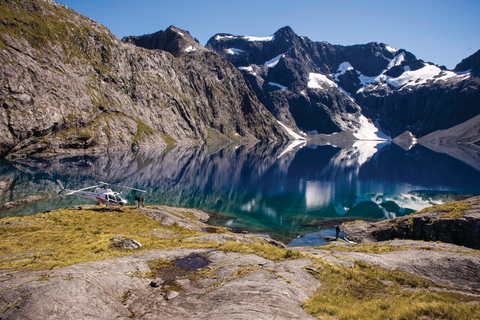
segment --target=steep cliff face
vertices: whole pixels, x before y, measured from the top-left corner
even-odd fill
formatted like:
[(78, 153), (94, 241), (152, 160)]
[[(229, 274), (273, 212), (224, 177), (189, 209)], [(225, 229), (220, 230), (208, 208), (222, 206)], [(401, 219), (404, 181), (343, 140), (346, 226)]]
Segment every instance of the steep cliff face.
[(217, 34), (208, 41), (207, 48), (214, 50), (237, 66), (251, 83), (259, 98), (278, 119), (305, 131), (324, 133), (351, 131), (359, 139), (365, 138), (365, 132), (374, 132), (380, 138), (380, 132), (374, 129), (373, 124), (392, 138), (408, 130), (418, 137), (440, 129), (446, 129), (472, 118), (480, 113), (480, 102), (478, 53), (466, 59), (452, 71), (418, 59), (411, 53), (402, 49), (398, 50), (382, 43), (348, 46), (332, 45), (325, 42), (315, 42), (295, 34), (291, 28), (284, 27), (271, 36), (263, 38)]
[[(0, 22), (0, 56), (2, 67), (0, 74), (0, 157), (107, 151), (149, 148), (162, 148), (169, 144), (199, 144), (211, 140), (240, 141), (256, 139), (265, 140), (283, 139), (285, 135), (276, 121), (259, 101), (238, 70), (216, 54), (197, 46), (189, 46), (174, 54), (160, 50), (148, 50), (122, 42), (101, 25), (64, 6), (48, 0), (20, 0), (2, 3)], [(166, 32), (181, 38), (183, 32), (171, 26)], [(175, 41), (178, 50), (190, 42)]]

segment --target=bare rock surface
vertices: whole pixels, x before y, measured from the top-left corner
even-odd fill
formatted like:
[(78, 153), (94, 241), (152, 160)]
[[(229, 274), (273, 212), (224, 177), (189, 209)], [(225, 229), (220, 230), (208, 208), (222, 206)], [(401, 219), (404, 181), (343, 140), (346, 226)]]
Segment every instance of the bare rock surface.
[(480, 264), (480, 251), (468, 249), (464, 247), (451, 244), (431, 243), (419, 241), (398, 240), (381, 244), (388, 245), (402, 246), (404, 250), (376, 254), (370, 253), (320, 250), (313, 249), (301, 250), (321, 256), (328, 261), (345, 265), (352, 266), (354, 260), (361, 260), (388, 270), (400, 270), (411, 273), (430, 280), (437, 284), (460, 290), (480, 290), (480, 273), (478, 267)]
[[(178, 249), (176, 250), (158, 251), (101, 261), (83, 263), (50, 271), (26, 272), (5, 272), (0, 275), (0, 310), (6, 310), (1, 317), (7, 319), (127, 319), (131, 317), (139, 319), (313, 319), (300, 307), (300, 303), (306, 300), (320, 284), (304, 267), (310, 264), (310, 260), (272, 261), (253, 255), (220, 252), (212, 249)], [(152, 279), (141, 278), (137, 275), (150, 270), (146, 262), (160, 258), (171, 260), (184, 258), (192, 254), (204, 258), (208, 265), (192, 275), (172, 279), (167, 285), (160, 277), (154, 280), (161, 285), (151, 285)]]
[(172, 225), (176, 223), (181, 227), (195, 230), (200, 231), (208, 226), (205, 222), (209, 219), (208, 214), (199, 210), (183, 208), (177, 208), (162, 206), (156, 206), (152, 209), (148, 208), (139, 208), (140, 212), (147, 215), (153, 220), (160, 220), (163, 225)]

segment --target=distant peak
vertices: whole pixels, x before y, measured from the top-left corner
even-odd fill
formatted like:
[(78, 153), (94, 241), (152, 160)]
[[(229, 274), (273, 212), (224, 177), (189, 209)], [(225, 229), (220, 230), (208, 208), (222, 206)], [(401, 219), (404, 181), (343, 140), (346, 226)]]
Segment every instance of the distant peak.
[(186, 33), (190, 33), (187, 31), (185, 31), (176, 27), (173, 25), (170, 26), (164, 31), (169, 32), (173, 32), (183, 35)]
[(289, 38), (298, 37), (298, 36), (289, 25), (284, 27), (279, 29), (274, 34), (276, 38)]

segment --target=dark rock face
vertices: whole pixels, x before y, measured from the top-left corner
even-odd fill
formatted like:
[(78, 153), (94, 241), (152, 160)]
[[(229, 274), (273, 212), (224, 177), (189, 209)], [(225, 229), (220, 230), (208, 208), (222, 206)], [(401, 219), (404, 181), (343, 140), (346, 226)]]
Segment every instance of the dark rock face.
[(471, 71), (476, 77), (480, 76), (480, 50), (474, 54), (467, 58), (462, 60), (455, 68), (454, 71), (459, 72), (464, 72)]
[(157, 49), (169, 52), (175, 56), (181, 56), (193, 51), (201, 50), (205, 50), (205, 48), (199, 44), (198, 40), (194, 39), (188, 31), (182, 30), (173, 26), (171, 26), (164, 31), (159, 31), (155, 33), (142, 36), (133, 36), (125, 37), (121, 40), (124, 42), (133, 44), (137, 46), (149, 49)]
[[(152, 44), (160, 44), (161, 50), (148, 50), (122, 42), (101, 25), (62, 5), (49, 1), (18, 0), (1, 5), (7, 13), (7, 21), (0, 26), (0, 59), (2, 63), (0, 78), (0, 157), (14, 157), (63, 153), (78, 153), (132, 149), (163, 148), (168, 144), (192, 145), (206, 142), (211, 135), (229, 141), (273, 140), (285, 138), (283, 131), (272, 116), (258, 100), (255, 94), (237, 69), (216, 54), (202, 48), (188, 33), (172, 27), (149, 38)], [(45, 32), (38, 34), (34, 26), (44, 28)], [(28, 24), (29, 19), (34, 19), (36, 24)]]
[(407, 130), (419, 137), (440, 129), (446, 129), (464, 122), (480, 113), (479, 68), (479, 52), (463, 61), (453, 71), (419, 60), (411, 53), (402, 49), (398, 50), (382, 43), (347, 46), (332, 45), (325, 42), (313, 42), (307, 38), (298, 36), (288, 26), (277, 31), (272, 37), (258, 38), (218, 34), (209, 40), (207, 46), (230, 61), (241, 70), (252, 85), (260, 101), (280, 120), (294, 128), (322, 133), (345, 131), (357, 132), (361, 113), (394, 138)]

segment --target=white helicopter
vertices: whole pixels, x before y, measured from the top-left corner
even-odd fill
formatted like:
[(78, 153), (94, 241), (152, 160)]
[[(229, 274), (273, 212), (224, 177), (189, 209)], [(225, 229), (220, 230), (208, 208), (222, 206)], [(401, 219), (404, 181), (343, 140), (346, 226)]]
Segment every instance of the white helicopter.
[[(56, 180), (57, 183), (61, 189), (58, 194), (62, 196), (67, 195), (75, 195), (86, 198), (96, 201), (95, 208), (98, 204), (102, 204), (106, 206), (113, 206), (111, 205), (120, 206), (125, 206), (128, 202), (121, 192), (119, 193), (106, 188), (108, 183), (103, 182), (99, 185), (89, 187), (77, 190), (71, 190), (64, 188), (60, 181)], [(146, 191), (139, 189), (123, 186), (118, 186), (120, 187), (138, 191), (141, 192), (146, 192)], [(93, 192), (87, 192), (88, 189), (94, 189)], [(110, 211), (112, 208), (110, 207)]]

